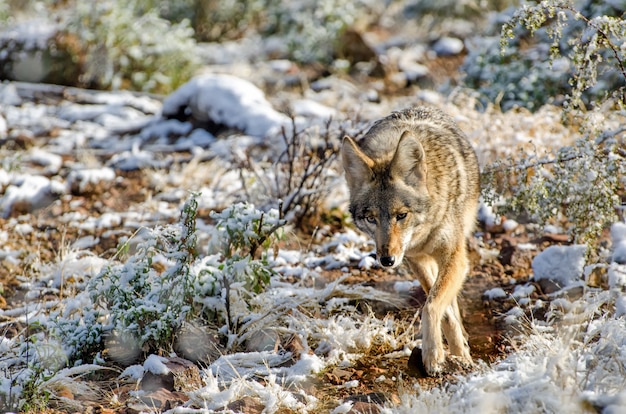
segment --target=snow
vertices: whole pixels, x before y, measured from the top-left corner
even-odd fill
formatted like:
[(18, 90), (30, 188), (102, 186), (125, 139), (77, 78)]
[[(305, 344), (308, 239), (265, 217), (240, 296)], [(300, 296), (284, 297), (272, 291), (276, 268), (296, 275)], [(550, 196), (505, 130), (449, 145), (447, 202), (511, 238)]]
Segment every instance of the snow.
[(500, 287), (496, 287), (485, 291), (483, 295), (488, 299), (490, 300), (503, 298), (507, 297), (507, 295), (505, 291), (501, 288)]
[(626, 223), (621, 222), (617, 222), (612, 224), (610, 231), (613, 247), (612, 257), (612, 261), (621, 264), (626, 264)]
[(289, 118), (285, 115), (277, 112), (267, 100), (263, 92), (250, 82), (230, 75), (220, 74), (206, 74), (194, 78), (182, 86), (164, 100), (162, 112), (166, 116), (174, 116), (182, 109), (188, 109), (195, 119), (205, 122), (210, 120), (216, 123), (239, 129), (252, 136), (263, 137), (272, 132), (277, 132), (282, 126), (286, 126), (289, 122)]
[(550, 246), (536, 256), (532, 263), (532, 268), (534, 273), (533, 279), (537, 281), (547, 279), (558, 283), (563, 287), (574, 283), (578, 281), (582, 278), (586, 261), (587, 245), (555, 246)]
[[(201, 191), (198, 201), (201, 210), (222, 210), (239, 202), (243, 187), (240, 171), (232, 161), (267, 157), (277, 148), (259, 144), (292, 120), (277, 110), (258, 87), (234, 75), (206, 74), (192, 79), (160, 103), (154, 99), (123, 93), (100, 92), (90, 95), (86, 103), (67, 102), (58, 107), (21, 101), (12, 83), (0, 85), (0, 133), (49, 138), (44, 147), (27, 150), (19, 164), (24, 171), (5, 168), (11, 160), (5, 159), (0, 170), (0, 214), (8, 220), (1, 234), (0, 265), (9, 267), (30, 259), (34, 272), (21, 286), (34, 302), (27, 308), (0, 311), (0, 315), (43, 326), (47, 323), (45, 309), (57, 305), (43, 302), (44, 295), (60, 295), (60, 289), (75, 289), (83, 294), (66, 300), (62, 320), (90, 303), (85, 286), (103, 269), (127, 258), (153, 240), (151, 231), (175, 220), (189, 191)], [(346, 227), (341, 232), (322, 228), (312, 247), (281, 247), (267, 259), (277, 274), (265, 290), (237, 308), (249, 330), (229, 338), (235, 344), (251, 331), (267, 328), (298, 336), (304, 348), (300, 355), (270, 350), (222, 354), (203, 369), (204, 388), (189, 393), (190, 401), (214, 411), (245, 395), (261, 399), (270, 413), (280, 405), (298, 412), (309, 412), (317, 401), (304, 392), (315, 376), (334, 366), (351, 366), (373, 350), (386, 358), (404, 357), (415, 344), (397, 320), (358, 313), (353, 298), (399, 304), (403, 295), (419, 286), (417, 280), (395, 281), (391, 292), (343, 283), (351, 274), (375, 269), (374, 244), (366, 237)], [(617, 222), (611, 227), (612, 263), (607, 264), (608, 292), (587, 292), (578, 302), (562, 297), (552, 300), (552, 312), (564, 319), (541, 326), (528, 320), (524, 308), (537, 288), (530, 283), (517, 285), (510, 296), (499, 286), (483, 292), (486, 299), (513, 299), (518, 303), (503, 317), (507, 323), (524, 325), (530, 331), (504, 359), (491, 363), (481, 362), (473, 373), (459, 374), (454, 382), (427, 390), (401, 389), (397, 404), (383, 408), (384, 413), (438, 412), (580, 412), (583, 403), (598, 403), (607, 412), (624, 412), (626, 405), (622, 370), (626, 356), (624, 317), (626, 313), (626, 224)], [(53, 261), (42, 263), (22, 250), (13, 250), (6, 242), (14, 234), (34, 238), (41, 230), (36, 216), (13, 217), (16, 206), (47, 207), (76, 187), (80, 193), (91, 184), (115, 185), (129, 171), (137, 170), (146, 176), (147, 201), (126, 211), (109, 210), (104, 200), (71, 200), (72, 211), (58, 218), (60, 225), (79, 230), (78, 238), (65, 241)], [(569, 137), (559, 126), (555, 110), (546, 109), (534, 118), (524, 112), (475, 111), (455, 106), (438, 93), (423, 91), (418, 95), (443, 107), (462, 124), (483, 158), (493, 151), (507, 154), (515, 140), (523, 141), (540, 131), (546, 134), (534, 137), (538, 147), (563, 144)], [(587, 250), (586, 246), (550, 246), (533, 259), (533, 281), (549, 279), (563, 286), (576, 286), (583, 274)], [(338, 95), (363, 96), (358, 87), (335, 80), (321, 79), (314, 84), (318, 90), (290, 102), (295, 116), (313, 124), (342, 116)], [(206, 269), (213, 258), (206, 255), (220, 241), (212, 239), (213, 219), (198, 219), (198, 252), (203, 261), (192, 270)], [(139, 381), (147, 371), (159, 375), (167, 373), (166, 359), (152, 353), (141, 365), (128, 366), (119, 377)], [(109, 261), (89, 251), (121, 233), (128, 249)], [(502, 224), (505, 231), (514, 231), (519, 223), (496, 215), (492, 207), (481, 203), (478, 219), (488, 227)], [(210, 121), (243, 131), (218, 138), (196, 123)], [(370, 121), (389, 109), (390, 103), (371, 105), (355, 98)], [(339, 184), (325, 203), (344, 210), (348, 193)], [(418, 48), (404, 62), (406, 75), (423, 76), (416, 60)], [(16, 339), (0, 338), (0, 353), (9, 355), (18, 345)], [(154, 267), (172, 268), (173, 259), (157, 255), (151, 258)], [(279, 72), (291, 71), (291, 61), (275, 60), (270, 65)], [(338, 402), (333, 412), (350, 412), (352, 402)], [(357, 392), (360, 381), (345, 381), (341, 386)], [(331, 283), (320, 276), (326, 269), (339, 276)], [(0, 393), (9, 391), (12, 385), (0, 375)], [(198, 304), (223, 305), (208, 296)], [(178, 120), (180, 109), (195, 122)], [(563, 232), (559, 227), (545, 227), (546, 232)], [(517, 247), (535, 249), (536, 245), (528, 242)], [(58, 136), (44, 135), (59, 130)], [(183, 157), (176, 151), (190, 151)]]
[(149, 372), (156, 375), (165, 375), (170, 372), (169, 368), (164, 363), (167, 362), (167, 358), (152, 354), (146, 358), (143, 364), (144, 371)]
[(447, 56), (456, 55), (462, 52), (464, 48), (464, 43), (461, 39), (450, 37), (445, 36), (437, 40), (433, 46), (433, 50), (437, 55), (442, 56)]
[(104, 167), (106, 168), (90, 169), (75, 169), (71, 171), (67, 178), (67, 183), (70, 189), (77, 183), (80, 192), (83, 192), (89, 184), (97, 184), (101, 182), (112, 182), (116, 177), (115, 171), (113, 169)]
[(18, 175), (12, 180), (12, 184), (7, 187), (0, 199), (0, 210), (3, 218), (9, 217), (14, 206), (19, 203), (26, 203), (31, 210), (47, 206), (56, 195), (64, 194), (66, 190), (63, 184), (55, 180), (51, 180), (43, 176), (30, 176)]

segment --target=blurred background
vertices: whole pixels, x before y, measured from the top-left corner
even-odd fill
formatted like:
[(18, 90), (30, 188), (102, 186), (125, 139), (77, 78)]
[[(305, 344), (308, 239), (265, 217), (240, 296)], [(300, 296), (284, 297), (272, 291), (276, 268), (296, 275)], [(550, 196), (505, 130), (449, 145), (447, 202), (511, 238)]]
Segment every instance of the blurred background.
[[(287, 88), (301, 89), (332, 75), (372, 88), (371, 99), (379, 99), (378, 94), (411, 92), (411, 88), (434, 89), (447, 94), (456, 87), (471, 89), (481, 103), (496, 102), (505, 110), (518, 105), (534, 110), (545, 103), (561, 103), (572, 71), (568, 56), (568, 33), (579, 33), (584, 21), (569, 21), (560, 45), (562, 58), (550, 59), (551, 39), (543, 28), (532, 36), (520, 30), (502, 54), (500, 40), (501, 27), (521, 5), (519, 0), (384, 0), (244, 0), (112, 0), (90, 1), (54, 0), (0, 0), (0, 79), (114, 90), (122, 89), (166, 95), (200, 71), (232, 73), (248, 79), (269, 92)], [(626, 8), (626, 1), (575, 1), (577, 9), (589, 18), (598, 15), (621, 16)], [(594, 97), (619, 81), (619, 74), (604, 72), (600, 83), (587, 94)]]

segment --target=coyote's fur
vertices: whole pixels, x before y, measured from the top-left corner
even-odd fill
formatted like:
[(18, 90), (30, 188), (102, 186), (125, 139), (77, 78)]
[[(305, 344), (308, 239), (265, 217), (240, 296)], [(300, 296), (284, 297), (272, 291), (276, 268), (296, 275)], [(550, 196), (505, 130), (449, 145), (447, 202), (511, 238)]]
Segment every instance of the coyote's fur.
[(463, 133), (449, 116), (438, 110), (427, 107), (415, 107), (394, 113), (376, 122), (358, 144), (348, 136), (343, 139), (342, 159), (350, 194), (350, 210), (356, 226), (375, 240), (377, 259), (382, 266), (390, 268), (397, 267), (404, 259), (418, 279), (428, 296), (422, 311), (422, 359), (428, 375), (440, 374), (445, 359), (441, 330), (445, 335), (450, 352), (467, 364), (471, 363), (470, 351), (458, 308), (457, 297), (469, 269), (467, 250), (467, 239), (474, 229), (479, 195), (479, 169), (475, 153)]

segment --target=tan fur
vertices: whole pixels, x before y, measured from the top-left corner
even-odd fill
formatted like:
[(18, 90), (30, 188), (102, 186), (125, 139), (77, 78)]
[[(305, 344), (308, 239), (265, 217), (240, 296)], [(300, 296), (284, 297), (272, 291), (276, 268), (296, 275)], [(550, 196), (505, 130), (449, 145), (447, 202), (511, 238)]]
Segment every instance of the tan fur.
[(350, 193), (350, 209), (357, 227), (375, 239), (378, 259), (383, 266), (393, 268), (405, 260), (429, 296), (422, 312), (422, 351), (424, 365), (430, 375), (439, 374), (445, 358), (442, 333), (446, 338), (450, 352), (470, 365), (471, 357), (458, 306), (457, 296), (469, 271), (466, 239), (471, 235), (476, 217), (479, 193), (479, 168), (474, 151), (462, 132), (448, 116), (433, 108), (413, 107), (390, 115), (376, 122), (358, 144), (348, 136), (343, 139), (342, 158)]

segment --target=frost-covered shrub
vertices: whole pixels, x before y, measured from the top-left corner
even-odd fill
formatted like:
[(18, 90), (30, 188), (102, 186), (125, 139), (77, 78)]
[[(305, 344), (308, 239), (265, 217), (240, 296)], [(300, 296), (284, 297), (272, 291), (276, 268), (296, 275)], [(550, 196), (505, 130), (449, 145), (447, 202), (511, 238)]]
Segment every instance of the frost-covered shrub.
[(309, 1), (297, 2), (282, 0), (280, 6), (271, 11), (272, 21), (268, 28), (268, 32), (274, 32), (285, 36), (288, 40), (289, 51), (293, 59), (302, 62), (311, 62), (315, 61), (326, 62), (331, 61), (339, 38), (345, 29), (351, 26), (360, 19), (369, 19), (380, 14), (379, 5), (376, 1), (364, 0), (353, 1), (333, 0)]
[[(594, 242), (606, 226), (615, 221), (626, 181), (624, 143), (623, 112), (626, 75), (623, 42), (626, 37), (626, 22), (622, 18), (603, 15), (606, 11), (617, 12), (616, 6), (611, 3), (597, 5), (592, 2), (575, 2), (571, 0), (546, 0), (534, 5), (523, 5), (502, 28), (502, 50), (505, 58), (509, 56), (509, 38), (513, 38), (519, 50), (521, 33), (515, 31), (518, 25), (522, 25), (539, 39), (543, 57), (552, 60), (552, 68), (566, 51), (568, 55), (567, 65), (572, 67), (565, 77), (569, 83), (564, 103), (563, 119), (579, 130), (580, 136), (573, 145), (561, 148), (551, 154), (526, 153), (522, 150), (518, 156), (494, 163), (484, 169), (484, 197), (489, 201), (500, 195), (506, 195), (505, 210), (528, 213), (533, 218), (542, 222), (563, 218), (570, 226), (570, 232), (578, 242)], [(548, 96), (557, 92), (544, 84), (547, 78), (543, 78), (533, 88)], [(545, 102), (540, 100), (525, 103), (531, 107)], [(504, 88), (502, 98), (512, 90)], [(581, 6), (580, 13), (574, 4)], [(619, 78), (619, 83), (611, 82)]]
[(496, 37), (477, 39), (468, 43), (470, 51), (461, 69), (466, 73), (464, 80), (466, 85), (477, 90), (489, 101), (499, 103), (504, 111), (518, 105), (534, 110), (547, 102), (557, 103), (570, 102), (575, 106), (586, 105), (616, 91), (622, 91), (626, 74), (623, 63), (625, 55), (622, 45), (626, 32), (626, 23), (621, 17), (626, 9), (615, 2), (595, 2), (591, 0), (546, 0), (535, 4), (527, 3), (515, 11), (509, 11), (501, 31), (500, 46)]
[(626, 177), (626, 159), (622, 149), (624, 128), (615, 130), (599, 131), (588, 131), (571, 146), (562, 147), (552, 154), (543, 155), (520, 152), (519, 156), (496, 162), (485, 168), (483, 176), (484, 182), (483, 194), (487, 201), (492, 201), (500, 195), (507, 195), (507, 201), (502, 207), (503, 212), (525, 213), (530, 214), (532, 218), (544, 223), (563, 216), (571, 226), (570, 231), (578, 242), (594, 242), (604, 228), (617, 220), (617, 209), (620, 204), (620, 195), (624, 190), (624, 177)]
[(146, 9), (140, 0), (107, 0), (100, 1), (77, 2), (73, 16), (69, 21), (62, 37), (76, 52), (75, 60), (82, 66), (81, 84), (92, 87), (119, 89), (131, 89), (149, 92), (168, 93), (189, 79), (198, 65), (195, 49), (194, 33), (187, 19), (175, 24), (160, 17), (157, 9)]
[(10, 7), (7, 0), (0, 0), (0, 23), (2, 23), (6, 22), (9, 18), (11, 14), (10, 13)]
[(328, 63), (332, 60), (337, 41), (344, 30), (359, 21), (364, 22), (375, 21), (385, 9), (384, 3), (371, 0), (348, 1), (340, 0), (307, 0), (301, 1), (279, 0), (230, 0), (215, 2), (199, 0), (197, 4), (207, 5), (201, 12), (203, 16), (196, 16), (196, 29), (205, 39), (217, 41), (227, 38), (236, 38), (248, 32), (256, 32), (262, 35), (276, 35), (287, 40), (290, 57), (296, 61), (308, 63), (316, 61)]
[[(97, 357), (106, 347), (108, 355), (123, 362), (143, 351), (170, 350), (184, 321), (201, 321), (212, 326), (225, 326), (223, 333), (236, 337), (239, 333), (240, 320), (249, 314), (251, 299), (268, 285), (273, 272), (267, 261), (267, 250), (272, 246), (284, 222), (275, 210), (262, 212), (247, 204), (237, 204), (219, 213), (211, 213), (217, 224), (212, 233), (208, 256), (200, 257), (196, 245), (196, 226), (197, 203), (195, 194), (185, 203), (179, 224), (146, 230), (134, 253), (125, 262), (108, 266), (89, 282), (87, 291), (51, 316), (51, 336), (59, 338), (70, 361)], [(114, 355), (116, 351), (124, 355)]]

